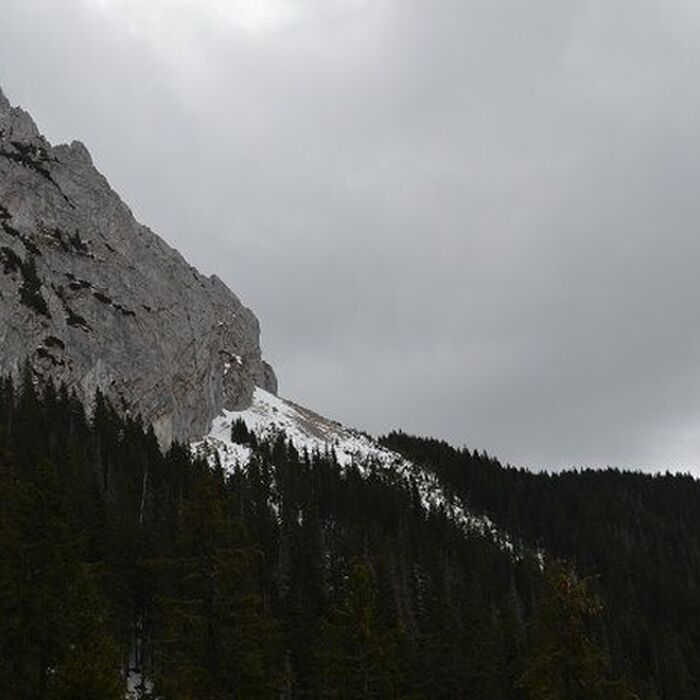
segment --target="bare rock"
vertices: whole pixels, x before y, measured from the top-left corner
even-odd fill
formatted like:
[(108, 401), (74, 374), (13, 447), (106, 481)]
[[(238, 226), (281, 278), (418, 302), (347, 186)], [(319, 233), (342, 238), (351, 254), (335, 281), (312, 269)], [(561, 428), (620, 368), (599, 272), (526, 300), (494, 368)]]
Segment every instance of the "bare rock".
[(110, 397), (119, 409), (140, 415), (154, 426), (162, 444), (203, 436), (222, 409), (239, 410), (250, 406), (255, 385), (275, 393), (278, 384), (272, 368), (261, 359), (258, 320), (218, 278), (202, 276), (158, 236), (140, 224), (94, 166), (86, 147), (79, 142), (53, 147), (40, 133), (28, 112), (12, 107), (0, 90), (0, 373), (17, 373), (27, 360), (37, 375), (73, 386), (89, 404), (98, 389)]

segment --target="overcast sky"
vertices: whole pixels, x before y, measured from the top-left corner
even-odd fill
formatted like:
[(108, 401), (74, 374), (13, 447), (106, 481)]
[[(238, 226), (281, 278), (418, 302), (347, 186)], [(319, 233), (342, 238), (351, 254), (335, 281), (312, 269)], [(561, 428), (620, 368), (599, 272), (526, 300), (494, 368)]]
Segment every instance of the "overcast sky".
[(264, 353), (277, 369), (281, 393), (333, 418), (377, 433), (396, 427), (487, 450), (516, 465), (550, 468), (611, 465), (700, 471), (700, 353), (700, 2), (687, 0), (2, 0), (0, 27), (0, 82), (11, 101), (28, 108), (51, 141), (83, 140), (100, 168), (138, 216), (202, 270), (222, 277), (262, 321)]

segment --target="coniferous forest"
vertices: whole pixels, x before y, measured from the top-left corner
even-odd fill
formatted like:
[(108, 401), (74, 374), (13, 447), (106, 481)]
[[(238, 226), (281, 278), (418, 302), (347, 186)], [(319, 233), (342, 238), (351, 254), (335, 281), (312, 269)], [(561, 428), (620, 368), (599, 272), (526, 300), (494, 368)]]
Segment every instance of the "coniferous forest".
[(250, 467), (230, 475), (195, 458), (180, 444), (162, 455), (153, 432), (134, 418), (122, 417), (99, 394), (90, 413), (66, 388), (36, 387), (28, 371), (20, 386), (5, 378), (0, 385), (0, 697), (21, 700), (123, 700), (127, 674), (136, 669), (152, 682), (152, 696), (169, 700), (338, 698), (597, 700), (698, 698), (700, 690), (700, 484), (687, 477), (653, 477), (612, 471), (538, 475), (501, 466), (487, 456), (395, 432), (383, 442), (436, 473), (445, 486), (524, 544), (512, 551), (477, 533), (466, 535), (442, 513), (425, 511), (416, 490), (394, 481), (388, 472), (341, 468), (332, 453), (300, 454), (283, 436), (262, 442), (238, 424), (236, 438), (254, 448)]
[(394, 433), (383, 438), (381, 442), (437, 474), (447, 488), (459, 496), (476, 511), (489, 514), (501, 527), (530, 546), (541, 549), (560, 560), (571, 562), (605, 606), (594, 622), (606, 653), (618, 673), (637, 680), (635, 685), (641, 697), (690, 699), (700, 697), (700, 482), (688, 475), (651, 475), (610, 469), (569, 471), (558, 474), (536, 473), (504, 466), (486, 454), (454, 448), (444, 442)]

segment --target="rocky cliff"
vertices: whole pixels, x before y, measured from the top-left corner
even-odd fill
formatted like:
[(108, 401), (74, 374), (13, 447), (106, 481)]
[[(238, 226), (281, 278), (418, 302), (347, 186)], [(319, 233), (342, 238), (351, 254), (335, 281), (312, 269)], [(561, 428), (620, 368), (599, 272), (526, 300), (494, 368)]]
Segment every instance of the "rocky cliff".
[(67, 383), (89, 401), (98, 389), (107, 394), (120, 409), (140, 414), (153, 425), (162, 443), (202, 436), (222, 409), (237, 410), (250, 406), (255, 385), (276, 393), (275, 372), (261, 358), (258, 320), (218, 278), (201, 275), (159, 237), (138, 222), (94, 166), (86, 148), (80, 142), (52, 147), (40, 133), (29, 114), (12, 106), (0, 90), (0, 373), (18, 373), (26, 360), (38, 375)]

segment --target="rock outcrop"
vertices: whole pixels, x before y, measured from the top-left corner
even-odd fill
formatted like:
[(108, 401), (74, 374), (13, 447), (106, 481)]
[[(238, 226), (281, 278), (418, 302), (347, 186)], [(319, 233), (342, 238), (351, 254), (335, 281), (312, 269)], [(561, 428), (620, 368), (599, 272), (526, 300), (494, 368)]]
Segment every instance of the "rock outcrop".
[(159, 237), (138, 222), (94, 166), (86, 148), (79, 142), (54, 147), (41, 135), (29, 114), (11, 105), (0, 90), (0, 373), (19, 373), (26, 361), (37, 375), (68, 384), (89, 402), (98, 389), (108, 395), (119, 409), (140, 414), (153, 425), (162, 444), (204, 435), (221, 409), (240, 410), (250, 405), (255, 385), (276, 394), (276, 379), (272, 368), (261, 359), (258, 320), (218, 278), (201, 275)]

